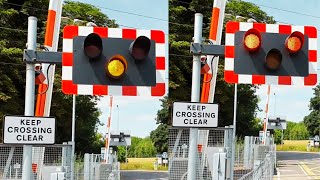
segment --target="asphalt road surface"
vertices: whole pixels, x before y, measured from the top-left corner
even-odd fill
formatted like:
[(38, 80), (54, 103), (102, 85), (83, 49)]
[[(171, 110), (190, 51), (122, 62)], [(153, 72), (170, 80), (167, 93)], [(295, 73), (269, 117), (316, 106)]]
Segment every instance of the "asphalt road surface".
[(320, 179), (320, 153), (295, 152), (277, 152), (278, 175), (274, 176), (274, 180), (276, 179), (281, 180), (299, 180), (316, 179)]
[[(274, 176), (274, 180), (297, 180), (320, 179), (320, 153), (295, 152), (277, 152), (278, 174)], [(146, 171), (121, 171), (121, 180), (168, 180), (168, 172)]]
[(168, 172), (150, 171), (121, 171), (121, 180), (168, 180)]

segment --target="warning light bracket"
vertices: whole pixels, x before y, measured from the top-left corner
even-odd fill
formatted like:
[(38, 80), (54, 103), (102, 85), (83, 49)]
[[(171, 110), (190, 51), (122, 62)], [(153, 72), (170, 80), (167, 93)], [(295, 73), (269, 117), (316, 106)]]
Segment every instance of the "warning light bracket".
[(224, 57), (225, 55), (225, 46), (223, 45), (213, 45), (205, 44), (195, 43), (191, 43), (190, 50), (190, 52), (194, 55), (214, 55)]
[(30, 50), (25, 49), (24, 52), (23, 56), (23, 60), (28, 64), (44, 63), (55, 64), (61, 64), (62, 62), (62, 53), (60, 52), (41, 51)]

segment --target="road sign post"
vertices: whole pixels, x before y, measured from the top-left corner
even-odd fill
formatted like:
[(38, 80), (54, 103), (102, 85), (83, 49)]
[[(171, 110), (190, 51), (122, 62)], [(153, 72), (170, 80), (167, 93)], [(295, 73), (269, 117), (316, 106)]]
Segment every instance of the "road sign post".
[[(34, 109), (35, 79), (34, 68), (34, 64), (28, 63), (26, 65), (26, 75), (25, 106), (25, 116), (34, 116)], [(24, 145), (23, 148), (23, 163), (22, 176), (22, 180), (31, 180), (32, 154), (32, 145)], [(30, 50), (36, 50), (37, 27), (37, 18), (35, 17), (29, 17), (28, 20), (28, 26), (27, 49)]]
[(75, 155), (75, 127), (76, 119), (75, 121), (76, 113), (75, 115), (76, 107), (76, 95), (73, 95), (73, 99), (72, 112), (72, 136), (71, 141), (72, 145), (71, 162), (71, 179), (74, 179), (74, 165), (75, 157), (74, 159)]
[(237, 107), (237, 83), (235, 83), (234, 88), (234, 103), (233, 120), (233, 130), (232, 141), (233, 139), (232, 146), (232, 150), (231, 165), (232, 169), (230, 173), (230, 178), (231, 176), (233, 180), (234, 172), (235, 157), (236, 143), (237, 143), (236, 138), (236, 123)]
[[(198, 129), (199, 128), (190, 128), (189, 143), (188, 167), (188, 180), (192, 180), (196, 179), (196, 175), (197, 151)], [(200, 55), (194, 55), (193, 58), (192, 79), (191, 98), (191, 102), (199, 102), (200, 98), (200, 84), (201, 66)], [(194, 43), (202, 43), (202, 29), (203, 15), (200, 13), (196, 13), (195, 16), (194, 37)]]

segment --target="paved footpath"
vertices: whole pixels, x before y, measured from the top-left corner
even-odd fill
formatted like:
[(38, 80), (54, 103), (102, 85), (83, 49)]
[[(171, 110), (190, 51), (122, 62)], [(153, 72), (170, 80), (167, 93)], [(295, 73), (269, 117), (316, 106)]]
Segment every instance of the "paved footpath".
[(320, 180), (320, 155), (319, 153), (297, 152), (277, 152), (277, 162), (278, 166), (277, 171), (278, 169), (278, 174), (274, 176), (274, 180), (299, 180), (318, 179)]

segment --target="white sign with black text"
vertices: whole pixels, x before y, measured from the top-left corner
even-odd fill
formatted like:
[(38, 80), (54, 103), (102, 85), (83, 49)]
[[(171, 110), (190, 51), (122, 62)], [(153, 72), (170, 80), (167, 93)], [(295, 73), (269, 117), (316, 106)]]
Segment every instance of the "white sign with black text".
[(15, 116), (4, 116), (4, 143), (17, 144), (54, 144), (55, 140), (55, 118), (51, 117), (35, 117)]
[(190, 102), (174, 102), (173, 107), (173, 127), (217, 127), (218, 125), (218, 105), (216, 104), (193, 103)]

